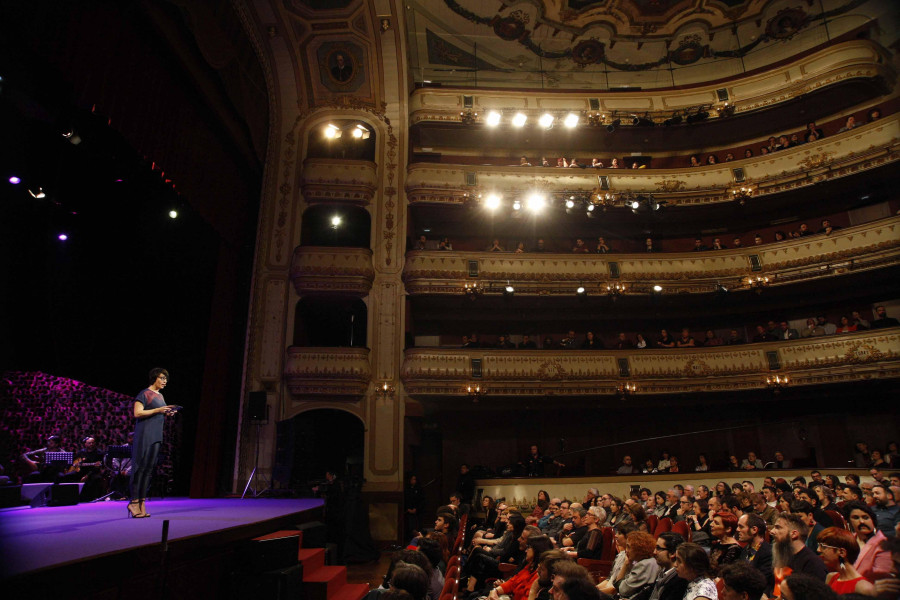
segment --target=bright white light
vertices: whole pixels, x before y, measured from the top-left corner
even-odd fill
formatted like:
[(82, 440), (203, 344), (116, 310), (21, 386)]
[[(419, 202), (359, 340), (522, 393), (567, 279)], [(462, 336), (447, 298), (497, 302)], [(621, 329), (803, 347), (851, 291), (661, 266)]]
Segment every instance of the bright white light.
[(631, 205), (632, 209), (638, 209), (640, 205), (638, 201), (633, 201)]
[(515, 200), (513, 203), (513, 209), (518, 211), (519, 210), (521, 209), (521, 203), (519, 200)]
[(326, 127), (324, 133), (326, 138), (331, 139), (335, 139), (341, 137), (341, 130), (335, 125), (329, 123)]
[(178, 213), (177, 211), (173, 209), (168, 212), (168, 216), (172, 219), (176, 219), (178, 217)]
[(583, 286), (579, 286), (576, 290), (577, 293), (579, 294), (583, 294), (585, 293), (585, 289)]
[(489, 194), (485, 200), (485, 204), (486, 208), (492, 211), (498, 209), (501, 204), (501, 198), (496, 194)]
[(575, 204), (573, 200), (569, 199), (568, 201), (567, 199), (565, 206), (570, 209), (573, 208), (574, 208)]
[(658, 285), (655, 285), (654, 284), (653, 289), (655, 292), (659, 292), (663, 290), (662, 286)]
[(19, 177), (15, 176), (11, 176), (10, 178), (9, 176), (9, 183), (16, 185), (20, 183), (21, 183), (21, 179)]
[(533, 194), (527, 198), (526, 202), (528, 210), (534, 213), (539, 213), (546, 205), (546, 198), (539, 194)]
[(505, 291), (508, 293), (514, 293), (514, 288), (513, 286), (508, 284), (505, 288)]
[(539, 122), (540, 126), (546, 129), (551, 127), (555, 119), (555, 117), (549, 113), (545, 113), (540, 117)]
[(574, 113), (570, 113), (565, 116), (563, 123), (566, 128), (572, 128), (576, 127), (580, 119), (578, 115)]
[(490, 111), (486, 118), (486, 124), (492, 127), (497, 126), (500, 122), (501, 118), (501, 114), (496, 111)]
[(595, 210), (595, 205), (593, 204), (589, 204), (587, 208), (587, 211), (592, 212)]
[(29, 189), (29, 194), (34, 198), (38, 199), (42, 199), (46, 197), (46, 195), (44, 191), (43, 191), (41, 187), (39, 187), (35, 190), (37, 191)]
[(335, 228), (339, 227), (342, 223), (342, 218), (338, 215), (336, 215), (332, 217), (331, 222), (332, 227)]
[(352, 134), (353, 137), (358, 139), (362, 137), (363, 132), (359, 129), (354, 128), (356, 129), (353, 129)]
[(61, 241), (65, 241), (68, 239), (68, 235), (65, 233), (61, 233), (58, 235), (58, 239)]
[(517, 113), (512, 120), (512, 125), (519, 128), (524, 126), (527, 120), (527, 116), (522, 113)]

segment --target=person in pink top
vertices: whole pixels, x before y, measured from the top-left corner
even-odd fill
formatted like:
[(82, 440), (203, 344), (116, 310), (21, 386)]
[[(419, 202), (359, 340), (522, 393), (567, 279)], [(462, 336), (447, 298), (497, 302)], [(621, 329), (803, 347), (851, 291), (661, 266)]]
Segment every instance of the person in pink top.
[(851, 530), (855, 534), (858, 544), (861, 548), (860, 553), (853, 566), (863, 577), (872, 582), (890, 576), (893, 565), (890, 552), (881, 548), (881, 542), (886, 539), (885, 535), (876, 529), (876, 518), (871, 508), (861, 501), (850, 501), (843, 508)]

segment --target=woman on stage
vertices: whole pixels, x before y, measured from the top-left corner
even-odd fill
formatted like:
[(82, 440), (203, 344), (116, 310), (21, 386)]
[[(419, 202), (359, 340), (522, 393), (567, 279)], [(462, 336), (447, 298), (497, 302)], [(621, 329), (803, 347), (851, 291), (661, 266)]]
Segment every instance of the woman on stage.
[(142, 518), (151, 516), (145, 509), (145, 501), (163, 437), (164, 416), (174, 414), (174, 409), (166, 404), (160, 391), (167, 385), (168, 373), (165, 369), (155, 368), (149, 374), (150, 383), (149, 387), (140, 392), (134, 402), (133, 411), (136, 421), (132, 451), (131, 491), (130, 500), (127, 508), (129, 517)]

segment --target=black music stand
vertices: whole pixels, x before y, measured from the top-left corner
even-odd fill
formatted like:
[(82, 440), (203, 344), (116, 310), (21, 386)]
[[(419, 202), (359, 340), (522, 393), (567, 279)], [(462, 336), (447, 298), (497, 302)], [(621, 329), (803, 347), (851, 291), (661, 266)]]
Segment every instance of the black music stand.
[(60, 451), (54, 452), (46, 451), (44, 460), (46, 464), (53, 464), (61, 467), (64, 466), (68, 467), (73, 465), (74, 453), (69, 451)]
[[(111, 469), (111, 467), (108, 461), (115, 458), (131, 458), (132, 454), (132, 445), (114, 445), (108, 447), (103, 459), (104, 466)], [(105, 500), (118, 492), (118, 490), (113, 490), (104, 495), (91, 501), (93, 503)]]

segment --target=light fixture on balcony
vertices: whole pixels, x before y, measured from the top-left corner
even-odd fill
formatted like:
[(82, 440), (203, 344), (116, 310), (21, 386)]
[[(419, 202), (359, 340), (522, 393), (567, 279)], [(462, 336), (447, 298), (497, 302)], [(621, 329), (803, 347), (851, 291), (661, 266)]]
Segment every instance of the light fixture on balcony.
[(464, 284), (465, 293), (468, 298), (473, 301), (484, 292), (484, 286), (479, 282), (468, 283), (468, 282)]
[(506, 298), (512, 298), (515, 292), (514, 286), (508, 281), (506, 285), (503, 289), (503, 296)]
[(501, 113), (496, 111), (490, 111), (486, 118), (486, 124), (491, 127), (494, 127), (500, 124), (501, 118)]
[(622, 283), (616, 282), (614, 283), (608, 283), (606, 286), (606, 293), (614, 300), (625, 293), (626, 289), (625, 285)]
[(356, 124), (352, 131), (352, 137), (356, 139), (363, 139), (361, 140), (369, 139), (371, 132), (367, 128), (360, 124)]
[(539, 119), (539, 125), (544, 129), (551, 129), (555, 121), (555, 116), (549, 113), (544, 113)]
[(766, 377), (766, 387), (774, 394), (779, 394), (790, 385), (790, 378), (786, 375), (775, 375)]
[(767, 276), (756, 276), (750, 275), (747, 279), (747, 284), (750, 289), (754, 290), (757, 294), (761, 294), (764, 289), (769, 286), (770, 280)]
[(471, 125), (475, 124), (478, 118), (478, 113), (470, 110), (460, 112), (460, 121), (465, 125)]
[(395, 392), (395, 388), (391, 385), (389, 381), (384, 381), (381, 385), (376, 388), (376, 394), (381, 398), (386, 398), (393, 397)]
[(589, 126), (598, 127), (604, 125), (605, 116), (604, 114), (591, 112), (587, 116)]
[(583, 298), (587, 296), (587, 291), (583, 284), (580, 283), (576, 289), (576, 296), (580, 298)]
[(745, 205), (746, 201), (751, 197), (753, 193), (753, 189), (750, 187), (743, 187), (743, 186), (739, 188), (735, 187), (731, 191), (732, 198), (738, 202), (741, 206)]
[(327, 139), (336, 139), (342, 137), (342, 132), (341, 128), (334, 124), (328, 123), (324, 131), (324, 134)]
[(626, 381), (627, 382), (622, 382), (617, 385), (616, 392), (620, 399), (624, 399), (632, 396), (636, 393), (637, 387), (635, 383)]
[(473, 403), (478, 403), (480, 400), (487, 392), (486, 388), (480, 384), (476, 383), (471, 383), (466, 386), (465, 390), (467, 395), (471, 398)]
[(563, 123), (565, 127), (571, 129), (577, 126), (579, 122), (580, 118), (578, 114), (574, 113), (568, 113), (564, 119)]

